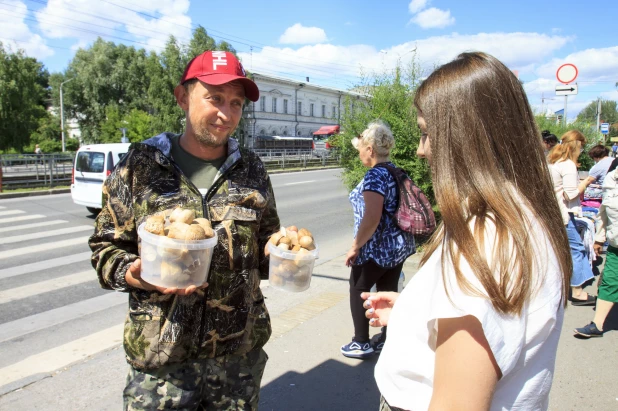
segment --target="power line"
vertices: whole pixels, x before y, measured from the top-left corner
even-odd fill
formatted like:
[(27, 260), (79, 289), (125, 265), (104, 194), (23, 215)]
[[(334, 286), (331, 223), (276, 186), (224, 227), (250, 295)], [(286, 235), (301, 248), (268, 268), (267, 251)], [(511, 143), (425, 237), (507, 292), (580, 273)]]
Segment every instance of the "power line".
[[(180, 25), (176, 22), (172, 21), (146, 13), (141, 12), (134, 9), (117, 4), (108, 0), (100, 0), (106, 3), (137, 13), (144, 16), (178, 25)], [(240, 37), (227, 34), (213, 29), (205, 28), (205, 30), (223, 33), (227, 37), (219, 36), (215, 36), (231, 42), (236, 41), (229, 38), (230, 37), (235, 37), (245, 41), (240, 41), (236, 40), (237, 43), (242, 44), (246, 46), (262, 49), (264, 48), (247, 43), (251, 41)], [(339, 65), (339, 66), (356, 67), (340, 63), (330, 63), (323, 62), (326, 64)], [(187, 28), (192, 29), (199, 26), (194, 24), (193, 23), (191, 27), (181, 25), (179, 26)], [(296, 58), (309, 59), (300, 56)], [(259, 44), (261, 43), (252, 42), (255, 44)], [(267, 44), (263, 46), (268, 47)]]
[[(313, 64), (297, 65), (300, 67), (313, 67), (314, 70), (319, 70), (318, 67), (322, 68), (326, 66), (333, 66), (348, 67), (358, 69), (358, 66), (340, 63), (321, 61), (311, 58), (300, 56), (290, 56), (291, 58), (305, 60), (310, 60)], [(117, 4), (107, 0), (101, 0), (111, 5), (157, 20), (168, 22), (172, 24), (192, 30), (200, 25), (193, 24), (190, 26), (181, 25), (176, 22), (152, 15), (147, 13), (141, 12), (131, 8)], [(85, 12), (75, 7), (67, 6), (70, 9), (82, 14), (93, 16), (102, 19), (118, 24), (138, 28), (142, 30), (153, 31), (133, 24), (107, 18)], [(264, 47), (252, 46), (251, 44), (231, 39), (229, 37), (235, 37), (242, 40), (249, 41), (240, 37), (223, 33), (228, 37), (214, 35), (210, 36), (232, 42), (237, 42), (243, 45), (260, 49)], [(47, 2), (40, 0), (29, 0), (29, 1), (47, 6)], [(207, 32), (221, 32), (217, 30), (206, 28)], [(187, 43), (191, 40), (179, 37), (177, 37)], [(285, 61), (283, 60), (273, 59), (276, 61)], [(132, 33), (128, 32), (130, 35), (136, 35)], [(254, 42), (254, 43), (261, 44), (261, 43)]]
[[(81, 20), (75, 19), (68, 17), (54, 15), (45, 13), (41, 11), (32, 11), (45, 18), (50, 17), (64, 19), (73, 21), (91, 26), (99, 27), (132, 35), (136, 35), (135, 34), (125, 30), (120, 29), (113, 27), (106, 26)], [(55, 22), (47, 20), (43, 20), (49, 23), (65, 27), (74, 28), (74, 26), (66, 26), (59, 22)], [(167, 41), (160, 38), (152, 37), (161, 41)], [(160, 33), (153, 30), (143, 29), (150, 31), (160, 34)], [(28, 14), (21, 14), (27, 18)], [(12, 10), (8, 10), (15, 13), (18, 11)], [(9, 5), (6, 3), (0, 2), (0, 4), (4, 4)]]
[[(3, 40), (9, 42), (13, 42), (17, 43), (28, 44), (29, 42), (12, 38), (0, 38), (0, 40)], [(46, 44), (42, 44), (43, 46), (60, 49), (69, 50), (73, 50), (70, 48), (57, 46)]]
[[(110, 34), (106, 34), (82, 28), (54, 22), (48, 22), (61, 27), (66, 27), (75, 30), (87, 33), (94, 34), (101, 37), (107, 37), (114, 38), (125, 41), (143, 45), (149, 47), (162, 49), (165, 47), (156, 46), (134, 40), (128, 39)], [(12, 14), (15, 16), (21, 17), (25, 20), (36, 22), (38, 20), (28, 17), (26, 17), (22, 14)], [(15, 13), (12, 10), (8, 12), (11, 12)]]
[[(134, 36), (135, 34), (128, 31), (75, 19), (68, 17), (63, 17), (44, 12), (39, 9), (33, 12), (39, 13), (39, 19), (50, 24), (96, 35), (105, 38), (113, 38), (153, 48), (163, 49), (163, 47), (151, 45), (138, 41), (100, 32), (62, 23), (47, 19), (51, 18), (71, 20), (91, 26), (96, 26), (115, 31), (127, 33)], [(312, 78), (335, 84), (339, 84), (348, 86), (350, 82), (343, 82), (337, 79), (322, 77), (314, 75), (315, 72), (319, 73), (328, 74), (333, 73), (324, 65), (335, 65), (358, 68), (355, 66), (329, 62), (318, 65), (309, 65), (297, 64), (284, 59), (269, 56), (269, 60), (280, 63), (282, 67), (294, 70), (296, 68), (312, 72), (310, 75)], [(115, 20), (95, 15), (75, 8), (71, 8), (78, 13), (86, 15), (95, 16), (99, 19), (106, 20), (116, 24), (133, 27), (148, 31), (154, 32), (146, 28)], [(267, 70), (272, 73), (302, 78), (306, 76), (306, 74), (291, 73), (279, 70)], [(118, 5), (108, 1), (102, 0), (115, 6), (135, 12), (156, 19), (165, 20), (146, 13), (139, 12), (133, 9)], [(47, 5), (46, 2), (39, 0), (28, 0), (38, 4)], [(35, 21), (27, 15), (21, 14), (24, 19), (30, 21)], [(298, 59), (303, 57), (297, 56), (290, 56), (291, 58)], [(286, 53), (282, 53), (281, 56), (287, 57)], [(152, 38), (162, 41), (162, 39), (154, 37)], [(351, 73), (349, 77), (355, 77)], [(12, 9), (11, 12), (16, 13)]]

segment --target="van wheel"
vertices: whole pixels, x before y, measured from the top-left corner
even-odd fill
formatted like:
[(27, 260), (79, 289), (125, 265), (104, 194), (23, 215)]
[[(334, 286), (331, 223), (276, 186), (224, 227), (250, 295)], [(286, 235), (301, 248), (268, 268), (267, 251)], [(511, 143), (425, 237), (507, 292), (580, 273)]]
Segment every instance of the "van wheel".
[(100, 213), (101, 209), (97, 208), (90, 207), (86, 207), (88, 211), (92, 214), (97, 215)]

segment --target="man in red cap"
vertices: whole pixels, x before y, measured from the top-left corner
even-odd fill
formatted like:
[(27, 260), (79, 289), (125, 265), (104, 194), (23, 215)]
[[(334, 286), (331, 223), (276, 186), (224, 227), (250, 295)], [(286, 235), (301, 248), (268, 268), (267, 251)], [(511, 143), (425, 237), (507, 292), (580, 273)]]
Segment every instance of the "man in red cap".
[[(253, 152), (243, 149), (231, 135), (239, 124), (245, 99), (257, 101), (260, 93), (254, 82), (247, 78), (242, 65), (232, 53), (221, 51), (207, 51), (190, 61), (174, 94), (178, 104), (186, 113), (185, 131), (181, 134), (163, 133), (141, 143), (135, 143), (104, 184), (105, 206), (97, 218), (94, 235), (88, 241), (93, 252), (92, 261), (103, 288), (126, 292), (129, 296), (129, 314), (125, 322), (124, 347), (130, 368), (124, 393), (124, 403), (127, 410), (199, 409), (214, 410), (254, 410), (258, 407), (260, 384), (267, 358), (262, 348), (271, 335), (270, 320), (260, 288), (260, 279), (268, 278), (268, 257), (263, 253), (269, 236), (280, 228), (272, 186), (264, 165)], [(141, 278), (141, 260), (139, 255), (137, 227), (150, 216), (159, 213), (169, 214), (177, 206), (193, 210), (197, 216), (209, 219), (218, 238), (213, 254), (207, 284), (180, 289), (155, 286)]]

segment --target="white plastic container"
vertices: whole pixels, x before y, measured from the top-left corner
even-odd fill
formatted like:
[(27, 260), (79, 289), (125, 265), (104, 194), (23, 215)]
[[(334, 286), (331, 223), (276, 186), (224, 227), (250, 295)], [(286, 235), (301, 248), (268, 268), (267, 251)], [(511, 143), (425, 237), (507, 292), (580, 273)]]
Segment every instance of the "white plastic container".
[(138, 227), (138, 235), (141, 241), (140, 251), (141, 263), (141, 276), (147, 283), (167, 288), (186, 288), (192, 285), (201, 286), (207, 281), (213, 250), (217, 242), (217, 235), (210, 239), (193, 241), (172, 239), (167, 237), (150, 233), (144, 229), (145, 222)]
[(315, 250), (303, 252), (297, 252), (285, 251), (270, 243), (268, 244), (270, 255), (269, 278), (269, 284), (275, 288), (292, 292), (301, 292), (307, 290), (310, 285), (312, 273), (315, 261), (319, 255), (317, 244)]

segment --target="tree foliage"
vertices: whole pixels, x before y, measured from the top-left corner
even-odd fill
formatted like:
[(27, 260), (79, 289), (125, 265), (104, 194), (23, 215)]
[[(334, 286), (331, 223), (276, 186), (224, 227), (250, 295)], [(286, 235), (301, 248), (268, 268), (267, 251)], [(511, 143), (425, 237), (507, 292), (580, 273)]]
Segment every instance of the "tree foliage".
[(14, 52), (9, 48), (5, 48), (0, 41), (0, 151), (22, 151), (30, 142), (30, 135), (39, 128), (40, 120), (48, 116), (46, 109), (48, 102), (48, 86), (49, 74), (42, 64), (35, 59), (25, 56), (22, 50)]
[(408, 66), (403, 67), (399, 64), (394, 70), (363, 76), (359, 86), (354, 89), (360, 93), (367, 95), (367, 99), (351, 97), (344, 98), (346, 110), (342, 110), (341, 121), (341, 133), (333, 138), (333, 144), (339, 148), (342, 156), (343, 177), (346, 185), (350, 189), (357, 185), (367, 171), (358, 158), (358, 153), (350, 141), (364, 131), (370, 122), (379, 120), (391, 127), (395, 140), (395, 146), (391, 152), (391, 160), (398, 166), (404, 169), (420, 188), (433, 199), (433, 193), (429, 170), (427, 163), (415, 155), (420, 139), (420, 132), (416, 123), (416, 111), (413, 105), (414, 92), (420, 81), (421, 76), (420, 67), (414, 58)]
[(184, 125), (184, 112), (177, 106), (173, 92), (179, 81), (187, 64), (191, 59), (205, 51), (218, 49), (236, 52), (226, 41), (218, 43), (200, 26), (193, 33), (191, 41), (186, 45), (181, 44), (171, 35), (163, 51), (157, 53), (97, 39), (89, 49), (79, 49), (63, 74), (51, 76), (52, 93), (55, 104), (59, 106), (59, 87), (61, 82), (74, 79), (63, 86), (63, 94), (65, 114), (78, 120), (83, 140), (90, 143), (119, 142), (122, 135), (120, 128), (127, 128), (127, 137), (132, 141), (140, 141), (164, 131), (181, 132)]
[[(610, 125), (618, 123), (618, 115), (617, 102), (613, 100), (607, 100), (601, 99), (601, 106), (600, 123), (609, 123)], [(582, 110), (577, 117), (577, 121), (582, 123), (593, 124), (596, 129), (598, 101), (593, 101)], [(609, 133), (608, 137), (614, 137), (618, 136), (618, 126), (610, 127)]]

